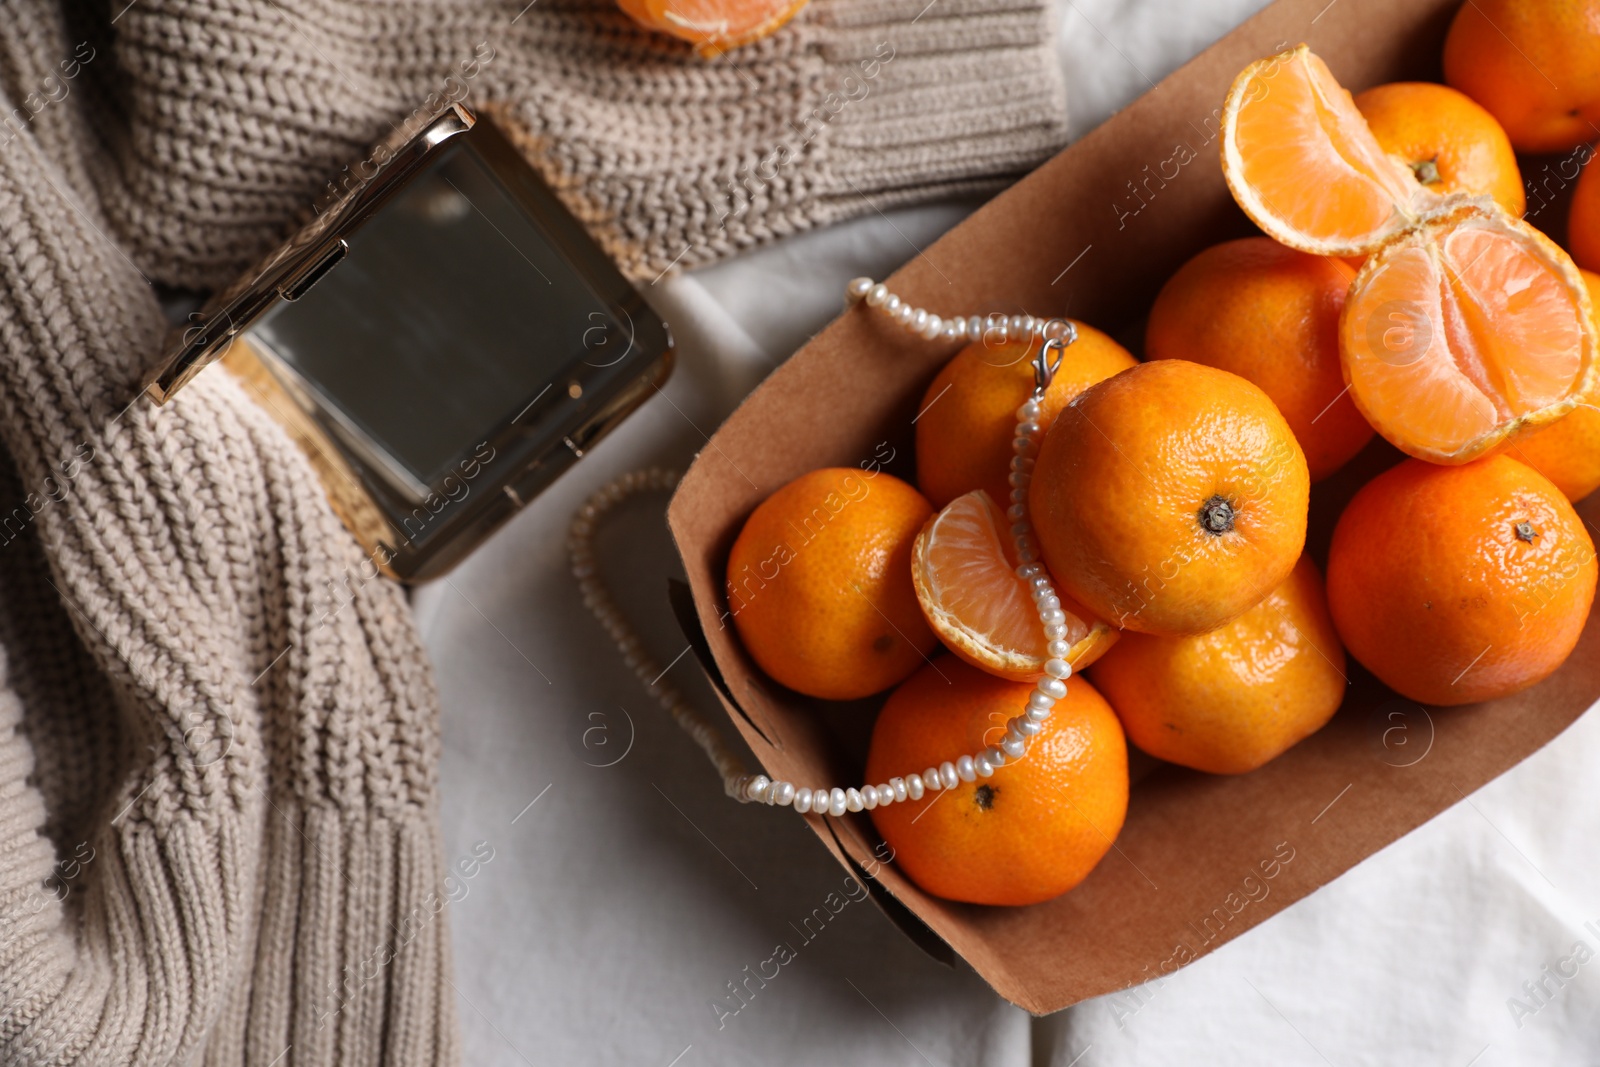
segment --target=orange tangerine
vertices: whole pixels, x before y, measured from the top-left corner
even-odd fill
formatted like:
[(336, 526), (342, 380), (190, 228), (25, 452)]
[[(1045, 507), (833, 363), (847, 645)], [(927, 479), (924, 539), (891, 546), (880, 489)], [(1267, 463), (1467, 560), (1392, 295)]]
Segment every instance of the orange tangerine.
[(1510, 215), (1521, 216), (1526, 205), (1523, 183), (1510, 140), (1492, 114), (1463, 93), (1444, 85), (1422, 82), (1399, 82), (1374, 87), (1354, 96), (1354, 102), (1382, 149), (1406, 163), (1420, 184), (1439, 194), (1487, 195), (1493, 197)]
[(917, 490), (890, 475), (845, 468), (827, 468), (802, 475), (767, 498), (750, 515), (731, 549), (727, 574), (727, 595), (734, 625), (748, 653), (777, 682), (811, 696), (839, 700), (854, 699), (882, 691), (906, 678), (938, 643), (923, 618), (911, 580), (910, 558), (913, 542), (932, 510)]
[(1581, 170), (1571, 203), (1568, 224), (1568, 248), (1575, 262), (1582, 268), (1592, 271), (1600, 271), (1600, 166), (1595, 163), (1592, 156)]
[(1185, 359), (1236, 373), (1262, 388), (1284, 415), (1304, 451), (1313, 482), (1333, 473), (1364, 447), (1374, 432), (1348, 396), (1340, 365), (1338, 323), (1354, 271), (1341, 260), (1298, 251), (1262, 236), (1220, 243), (1199, 253), (1172, 276), (1155, 299), (1146, 328), (1146, 356), (1150, 359)]
[(1579, 516), (1556, 486), (1527, 466), (1503, 454), (1452, 468), (1410, 459), (1380, 475), (1357, 492), (1336, 525), (1330, 550), (1327, 587), (1330, 612), (1349, 653), (1395, 691), (1420, 703), (1447, 706), (1500, 698), (1531, 686), (1553, 673), (1571, 653), (1586, 623), (1595, 593), (1597, 569), (1594, 546)]
[[(1067, 683), (1067, 693), (1020, 760), (1008, 761), (989, 776), (956, 783), (956, 787), (870, 811), (875, 827), (894, 852), (894, 860), (924, 891), (952, 900), (989, 905), (1027, 905), (1050, 899), (1078, 885), (1109, 851), (1125, 820), (1129, 785), (1126, 741), (1115, 713), (1089, 683), (1075, 677)], [(1000, 679), (947, 656), (919, 670), (889, 697), (875, 725), (865, 771), (874, 782), (983, 750), (1004, 734), (1006, 720), (1020, 713), (1033, 687)]]
[[(1010, 488), (1007, 482), (1018, 407), (1029, 398), (1035, 383), (1032, 363), (1040, 342), (1013, 340), (1004, 344), (972, 343), (963, 348), (938, 374), (925, 392), (916, 421), (918, 484), (935, 508), (942, 508), (962, 494), (984, 488), (997, 504), (1007, 505)], [(1040, 424), (1047, 427), (1061, 409), (1086, 388), (1136, 364), (1134, 357), (1102, 331), (1076, 321), (1077, 334), (1042, 400)]]
[(1475, 99), (1495, 116), (1519, 151), (1556, 153), (1595, 139), (1600, 120), (1600, 5), (1593, 0), (1469, 0), (1460, 6), (1446, 37), (1442, 58), (1446, 82)]
[(1232, 622), (1204, 634), (1176, 637), (1127, 634), (1093, 668), (1092, 679), (1116, 710), (1132, 743), (1159, 759), (1215, 774), (1239, 774), (1258, 768), (1325, 725), (1339, 708), (1346, 690), (1345, 657), (1327, 610), (1322, 578), (1309, 558), (1303, 556), (1287, 580), (1256, 606)]
[(1250, 609), (1286, 578), (1303, 551), (1310, 482), (1304, 454), (1280, 411), (1260, 388), (1235, 374), (1191, 362), (1167, 359), (1143, 363), (1089, 389), (1059, 415), (1045, 437), (1032, 476), (1028, 503), (1044, 561), (1064, 593), (1116, 627), (1158, 634), (1198, 633), (1219, 626)]

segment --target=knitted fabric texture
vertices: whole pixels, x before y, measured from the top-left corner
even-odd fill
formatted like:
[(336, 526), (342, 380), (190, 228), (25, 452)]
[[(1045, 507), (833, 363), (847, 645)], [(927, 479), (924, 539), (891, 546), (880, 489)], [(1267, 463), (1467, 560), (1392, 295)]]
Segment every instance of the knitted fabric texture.
[(607, 0), (390, 0), (138, 0), (123, 11), (105, 48), (116, 75), (109, 96), (127, 123), (87, 173), (106, 212), (110, 235), (154, 279), (205, 289), (219, 288), (278, 240), (332, 178), (403, 117), (433, 101), (503, 102), (522, 130), (522, 148), (631, 277), (648, 281), (667, 269), (697, 266), (806, 228), (928, 197), (995, 189), (1058, 150), (1066, 134), (1064, 92), (1046, 0), (816, 0), (779, 34), (714, 61), (697, 60), (682, 43), (637, 28)]
[(110, 0), (109, 4), (13, 0), (0, 48), (0, 472), (0, 1062), (85, 1064), (450, 1064), (458, 1061), (449, 958), (446, 864), (437, 820), (438, 698), (401, 591), (380, 578), (333, 515), (304, 457), (229, 375), (213, 368), (159, 409), (137, 395), (137, 383), (165, 347), (155, 285), (216, 289), (286, 234), (371, 140), (444, 98), (500, 105), (516, 119), (522, 146), (635, 278), (708, 261), (817, 224), (929, 196), (988, 189), (1053, 152), (1064, 134), (1064, 107), (1044, 7), (1035, 0), (818, 0), (779, 36), (707, 64), (675, 42), (640, 32), (603, 2), (466, 0)]

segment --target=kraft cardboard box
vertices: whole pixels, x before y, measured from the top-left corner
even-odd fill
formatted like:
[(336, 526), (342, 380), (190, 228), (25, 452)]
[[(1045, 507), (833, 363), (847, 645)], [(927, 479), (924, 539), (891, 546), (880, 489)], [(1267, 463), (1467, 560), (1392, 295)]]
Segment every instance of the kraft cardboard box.
[[(839, 862), (864, 877), (889, 915), (934, 953), (959, 953), (1008, 1001), (1042, 1014), (1170, 972), (1267, 919), (1508, 769), (1566, 729), (1600, 694), (1600, 627), (1591, 622), (1575, 652), (1559, 673), (1532, 690), (1495, 703), (1436, 711), (1399, 698), (1354, 664), (1343, 708), (1325, 729), (1260, 770), (1238, 777), (1214, 777), (1144, 759), (1117, 845), (1080, 887), (1052, 901), (1021, 909), (963, 905), (928, 896), (873, 850), (882, 846), (867, 815), (803, 816)], [(1226, 191), (1218, 160), (1219, 109), (1232, 79), (1249, 61), (1306, 41), (1350, 90), (1401, 79), (1439, 80), (1440, 43), (1459, 0), (1279, 0), (925, 250), (888, 281), (895, 292), (937, 313), (1071, 314), (1136, 344), (1150, 303), (1162, 283), (1184, 260), (1214, 242), (1253, 231)], [(679, 604), (725, 708), (769, 776), (800, 782), (857, 782), (877, 701), (830, 707), (786, 690), (760, 673), (725, 620), (724, 569), (732, 540), (763, 497), (809, 469), (874, 463), (914, 480), (911, 421), (928, 383), (955, 347), (920, 341), (858, 307), (845, 312), (769, 378), (724, 424), (687, 473), (669, 508), (669, 523), (687, 569), (690, 588)], [(1355, 487), (1398, 456), (1379, 441), (1339, 477), (1315, 490), (1307, 549), (1323, 563), (1333, 522)], [(1544, 181), (1535, 222), (1556, 234), (1561, 189)], [(1542, 160), (1524, 160), (1524, 175), (1561, 174)], [(1594, 498), (1581, 510), (1592, 525), (1600, 514)]]

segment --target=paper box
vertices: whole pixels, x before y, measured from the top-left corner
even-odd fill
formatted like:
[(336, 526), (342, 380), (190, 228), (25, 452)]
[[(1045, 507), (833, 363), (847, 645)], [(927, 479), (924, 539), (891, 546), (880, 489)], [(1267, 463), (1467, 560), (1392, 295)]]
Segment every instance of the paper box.
[[(1042, 1014), (1167, 973), (1256, 925), (1462, 798), (1550, 741), (1600, 696), (1600, 629), (1592, 622), (1564, 669), (1531, 691), (1490, 704), (1434, 711), (1398, 698), (1352, 662), (1348, 698), (1328, 727), (1254, 774), (1220, 778), (1161, 764), (1137, 780), (1117, 845), (1080, 887), (1052, 901), (1024, 908), (970, 906), (930, 897), (873, 854), (879, 840), (867, 815), (803, 816), (842, 864), (862, 874), (892, 917), (933, 951), (959, 952), (1006, 1000)], [(920, 254), (889, 280), (893, 291), (937, 313), (1071, 314), (1138, 345), (1144, 315), (1161, 284), (1186, 259), (1213, 242), (1253, 231), (1226, 191), (1218, 160), (1219, 109), (1232, 79), (1249, 62), (1305, 40), (1352, 91), (1398, 79), (1440, 80), (1439, 49), (1457, 0), (1279, 0)], [(894, 451), (888, 470), (914, 480), (911, 424), (925, 387), (955, 347), (924, 342), (859, 308), (847, 311), (770, 377), (719, 430), (686, 475), (670, 506), (669, 521), (687, 570), (692, 601), (685, 614), (730, 717), (770, 776), (804, 784), (859, 782), (873, 704), (830, 709), (782, 688), (761, 674), (724, 618), (723, 576), (729, 549), (745, 518), (765, 496), (807, 470), (854, 465)], [(1314, 491), (1308, 548), (1322, 564), (1334, 520), (1356, 484), (1397, 456), (1379, 441), (1341, 478)], [(1526, 159), (1523, 174), (1544, 187), (1529, 207), (1560, 195), (1561, 171)], [(1557, 205), (1533, 220), (1546, 227)], [(1600, 517), (1592, 497), (1584, 517)]]

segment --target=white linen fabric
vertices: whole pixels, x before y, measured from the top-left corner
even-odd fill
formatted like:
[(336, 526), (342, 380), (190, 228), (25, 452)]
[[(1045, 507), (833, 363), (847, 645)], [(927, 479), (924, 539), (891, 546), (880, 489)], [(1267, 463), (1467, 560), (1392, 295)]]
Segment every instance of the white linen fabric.
[[(859, 273), (882, 277), (972, 208), (961, 204), (882, 213), (784, 241), (760, 253), (646, 288), (680, 342), (681, 365), (665, 390), (446, 581), (418, 590), (415, 601), (444, 702), (443, 818), (448, 859), (493, 856), (458, 884), (452, 910), (464, 1062), (487, 1065), (557, 1062), (692, 1065), (736, 1062), (1027, 1065), (1238, 1064), (1532, 1064), (1600, 1063), (1600, 783), (1600, 717), (1591, 713), (1536, 756), (1306, 899), (1167, 980), (1036, 1020), (1002, 1001), (964, 965), (950, 970), (924, 956), (867, 903), (797, 818), (728, 801), (708, 763), (619, 664), (614, 648), (583, 610), (563, 550), (566, 522), (585, 496), (617, 474), (648, 464), (684, 465), (743, 394), (840, 309), (843, 282)], [(1253, 11), (1260, 0), (1058, 0), (1074, 135), (1085, 132)], [(710, 695), (665, 603), (665, 578), (678, 572), (658, 498), (632, 501), (598, 541), (608, 578), (655, 656), (715, 714)], [(1339, 833), (1337, 804), (1315, 832)], [(780, 942), (795, 949), (787, 963), (770, 963)]]

